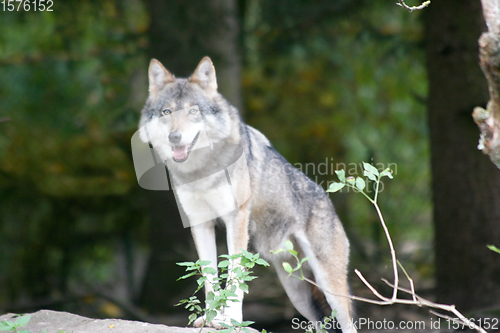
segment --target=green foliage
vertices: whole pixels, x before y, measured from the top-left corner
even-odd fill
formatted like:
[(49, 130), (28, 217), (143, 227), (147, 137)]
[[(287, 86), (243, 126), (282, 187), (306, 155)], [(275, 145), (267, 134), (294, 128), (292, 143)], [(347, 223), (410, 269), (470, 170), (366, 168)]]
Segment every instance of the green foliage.
[[(7, 331), (21, 333), (32, 333), (31, 331), (24, 329), (18, 330), (28, 324), (31, 319), (31, 315), (25, 315), (23, 316), (18, 316), (14, 322), (6, 320), (2, 321), (0, 321), (0, 331)], [(58, 333), (68, 333), (62, 330), (58, 330)], [(43, 329), (42, 333), (47, 333), (47, 329)]]
[(306, 257), (299, 259), (298, 254), (298, 252), (294, 250), (294, 247), (292, 242), (288, 240), (288, 241), (285, 242), (285, 249), (280, 249), (273, 251), (272, 250), (272, 254), (277, 254), (283, 252), (287, 252), (292, 255), (292, 256), (296, 261), (296, 265), (297, 266), (293, 267), (287, 262), (283, 262), (282, 264), (284, 269), (288, 274), (289, 272), (289, 276), (293, 275), (294, 272), (299, 271), (300, 273), (300, 277), (303, 281), (304, 275), (302, 269), (302, 265), (310, 258)]
[(0, 250), (3, 254), (0, 259), (0, 303), (4, 304), (14, 300), (20, 295), (39, 297), (54, 294), (54, 289), (64, 293), (72, 282), (96, 285), (111, 280), (113, 272), (113, 258), (117, 244), (130, 235), (145, 235), (140, 231), (145, 221), (144, 209), (137, 202), (138, 191), (130, 153), (130, 138), (137, 125), (138, 114), (147, 91), (146, 84), (134, 78), (136, 67), (148, 68), (143, 49), (148, 19), (144, 4), (138, 0), (126, 1), (105, 0), (97, 3), (90, 1), (65, 1), (57, 4), (55, 12), (2, 12), (0, 46), (0, 117), (8, 117), (12, 120), (0, 124), (0, 201)]
[[(239, 302), (235, 293), (237, 288), (241, 289), (245, 294), (249, 291), (247, 283), (257, 277), (252, 275), (251, 269), (256, 265), (265, 266), (269, 266), (269, 264), (257, 254), (253, 254), (243, 249), (241, 253), (230, 255), (220, 255), (221, 260), (217, 266), (220, 272), (209, 266), (211, 261), (198, 260), (195, 262), (185, 262), (177, 263), (177, 265), (185, 267), (188, 273), (180, 277), (178, 280), (185, 279), (195, 275), (199, 276), (197, 280), (198, 286), (193, 295), (187, 299), (181, 300), (176, 306), (183, 305), (188, 311), (193, 312), (188, 316), (189, 321), (188, 325), (195, 321), (199, 317), (204, 316), (204, 326), (210, 323), (216, 317), (217, 313), (222, 313), (228, 305), (228, 302)], [(231, 325), (224, 323), (220, 324), (226, 328), (222, 332), (229, 333), (236, 330), (238, 332), (242, 331), (249, 332), (245, 327), (250, 325), (254, 322), (246, 321), (240, 323), (235, 320), (231, 319)], [(199, 299), (194, 294), (198, 293), (207, 283), (213, 289), (207, 295), (205, 302), (207, 306), (203, 308)]]
[[(432, 247), (429, 240), (432, 239), (429, 149), (425, 102), (427, 87), (424, 52), (422, 47), (423, 29), (420, 12), (409, 13), (391, 2), (377, 1), (328, 1), (314, 0), (305, 2), (269, 1), (251, 1), (246, 9), (246, 28), (245, 51), (247, 64), (244, 68), (245, 119), (267, 136), (279, 152), (326, 189), (336, 169), (345, 169), (345, 178), (357, 173), (363, 168), (353, 161), (365, 160), (392, 168), (399, 178), (399, 182), (381, 186), (387, 198), (381, 205), (389, 221), (398, 221), (397, 225), (389, 222), (394, 235), (406, 242), (419, 243), (419, 249), (403, 255), (412, 256), (412, 261), (421, 263), (423, 267), (429, 267)], [(357, 244), (366, 244), (364, 261), (375, 261), (379, 258), (377, 249), (383, 246), (383, 234), (369, 204), (359, 196), (335, 196), (336, 207), (350, 238), (357, 237)], [(355, 261), (362, 247), (352, 252)], [(317, 167), (327, 160), (327, 170)], [(399, 199), (404, 195), (405, 205), (401, 205)], [(316, 166), (307, 170), (306, 162)]]
[[(327, 192), (337, 192), (345, 187), (350, 188), (366, 197), (376, 208), (382, 223), (386, 224), (379, 209), (377, 200), (381, 181), (383, 177), (393, 178), (393, 171), (389, 168), (385, 169), (381, 172), (371, 164), (363, 162), (363, 175), (375, 183), (375, 192), (372, 199), (365, 190), (367, 181), (360, 177), (345, 177), (345, 170), (337, 170), (336, 173), (340, 181), (341, 182), (332, 182)], [(291, 241), (285, 241), (285, 249), (279, 249), (271, 252), (277, 254), (283, 252), (287, 252), (292, 255), (296, 262), (295, 268), (289, 262), (283, 262), (283, 267), (286, 272), (289, 273), (289, 277), (292, 276), (303, 281), (307, 281), (316, 285), (313, 281), (305, 277), (303, 273), (302, 266), (308, 259), (307, 257), (300, 259)], [(401, 267), (407, 277), (407, 273), (402, 266)], [(293, 274), (299, 272), (299, 276)]]
[[(23, 316), (19, 316), (14, 322), (5, 320), (4, 321), (0, 321), (0, 331), (8, 331), (22, 333), (33, 333), (30, 331), (25, 329), (19, 330), (19, 329), (28, 324), (31, 318), (31, 315), (25, 315)], [(45, 330), (41, 333), (47, 333), (47, 330)]]
[(379, 192), (380, 184), (383, 177), (387, 177), (393, 180), (393, 172), (389, 167), (380, 172), (372, 165), (363, 161), (363, 175), (375, 183), (375, 191), (373, 199), (364, 191), (366, 187), (366, 181), (362, 178), (358, 176), (357, 178), (351, 177), (345, 178), (345, 174), (344, 170), (340, 170), (336, 171), (338, 177), (341, 182), (332, 182), (330, 186), (327, 190), (327, 192), (337, 192), (346, 186), (351, 188), (356, 191), (362, 194), (373, 204), (377, 204), (377, 200)]

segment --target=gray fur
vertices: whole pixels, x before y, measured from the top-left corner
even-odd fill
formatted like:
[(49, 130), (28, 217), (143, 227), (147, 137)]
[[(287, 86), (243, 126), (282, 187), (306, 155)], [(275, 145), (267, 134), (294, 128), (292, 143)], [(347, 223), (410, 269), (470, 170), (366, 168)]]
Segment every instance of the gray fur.
[[(284, 242), (291, 239), (301, 254), (311, 257), (305, 272), (314, 277), (319, 285), (338, 296), (326, 295), (329, 303), (339, 313), (338, 318), (344, 332), (355, 332), (355, 328), (346, 325), (352, 318), (347, 281), (347, 270), (349, 246), (343, 227), (328, 196), (323, 189), (298, 170), (294, 168), (275, 150), (263, 134), (243, 122), (237, 110), (216, 91), (215, 70), (209, 58), (204, 58), (193, 75), (187, 79), (175, 79), (157, 60), (152, 60), (150, 67), (150, 95), (143, 109), (140, 123), (142, 140), (151, 142), (168, 166), (175, 188), (183, 185), (184, 191), (177, 194), (183, 209), (188, 213), (202, 204), (210, 205), (209, 199), (213, 199), (213, 193), (204, 197), (203, 193), (217, 188), (226, 182), (226, 173), (217, 173), (237, 161), (243, 151), (249, 176), (249, 181), (236, 170), (230, 182), (236, 191), (251, 192), (247, 201), (232, 212), (220, 217), (228, 228), (228, 253), (234, 253), (247, 248), (249, 241), (263, 257), (274, 263), (277, 270), (282, 270), (281, 263), (292, 259), (287, 254), (271, 255), (270, 251), (284, 247)], [(279, 276), (296, 308), (311, 321), (321, 320), (314, 307), (310, 287), (289, 279), (280, 271)], [(213, 221), (191, 228), (200, 258), (209, 258), (215, 262), (213, 240), (205, 240), (213, 237)], [(178, 150), (177, 156), (184, 157), (189, 144), (196, 148), (189, 151), (186, 161), (178, 163), (172, 157), (173, 146), (166, 138), (167, 133), (176, 130), (186, 135), (186, 140)], [(193, 127), (200, 128), (199, 133), (207, 133), (209, 145), (202, 148), (198, 147)], [(228, 311), (228, 316), (240, 316), (241, 307)], [(194, 106), (199, 108), (198, 118), (186, 111)], [(189, 187), (195, 180), (206, 179), (195, 186)], [(171, 112), (168, 116), (161, 116), (166, 107)], [(222, 313), (217, 320), (228, 321)]]

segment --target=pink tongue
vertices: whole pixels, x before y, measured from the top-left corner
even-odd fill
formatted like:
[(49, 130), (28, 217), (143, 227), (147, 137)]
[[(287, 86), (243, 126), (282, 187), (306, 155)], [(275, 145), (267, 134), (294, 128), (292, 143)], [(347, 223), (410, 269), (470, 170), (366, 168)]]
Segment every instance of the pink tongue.
[(182, 160), (182, 159), (186, 158), (187, 154), (187, 150), (188, 146), (187, 145), (185, 146), (174, 146), (173, 149), (173, 157), (178, 160)]

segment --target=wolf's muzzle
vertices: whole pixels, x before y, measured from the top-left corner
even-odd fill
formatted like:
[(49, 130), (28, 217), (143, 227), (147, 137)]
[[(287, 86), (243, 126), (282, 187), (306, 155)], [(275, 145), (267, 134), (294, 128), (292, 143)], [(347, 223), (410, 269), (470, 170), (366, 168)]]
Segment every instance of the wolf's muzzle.
[(182, 137), (182, 134), (180, 132), (174, 131), (176, 132), (171, 132), (169, 135), (169, 140), (170, 142), (175, 144), (180, 142)]

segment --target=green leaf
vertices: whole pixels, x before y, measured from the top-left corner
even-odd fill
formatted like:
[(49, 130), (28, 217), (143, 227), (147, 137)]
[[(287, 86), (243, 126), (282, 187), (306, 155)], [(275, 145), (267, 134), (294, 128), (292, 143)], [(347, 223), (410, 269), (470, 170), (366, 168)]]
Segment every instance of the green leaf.
[(24, 329), (16, 332), (20, 333), (32, 333), (30, 330)]
[(365, 187), (365, 182), (361, 177), (357, 177), (356, 180), (356, 188), (362, 192)]
[(196, 263), (197, 265), (202, 266), (206, 266), (210, 265), (211, 261), (207, 260), (198, 260)]
[(293, 269), (291, 265), (287, 262), (283, 262), (282, 265), (284, 269), (287, 273), (291, 274), (293, 273)]
[(245, 276), (244, 278), (243, 276), (243, 281), (251, 281), (259, 277), (255, 276)]
[(178, 262), (180, 263), (176, 263), (176, 265), (180, 266), (191, 267), (189, 266), (193, 266), (196, 264), (192, 262)]
[(248, 293), (249, 291), (248, 285), (245, 283), (241, 283), (240, 282), (239, 287), (243, 292)]
[(255, 255), (250, 252), (243, 249), (241, 249), (242, 253), (244, 257), (250, 260), (253, 260), (257, 258), (258, 256), (259, 255)]
[(301, 259), (299, 263), (301, 265), (305, 262), (309, 260), (309, 258), (307, 257), (305, 257)]
[(0, 331), (3, 331), (12, 330), (16, 328), (16, 326), (13, 322), (5, 320), (0, 322)]
[(217, 313), (215, 310), (208, 310), (206, 313), (206, 321), (207, 325), (209, 323), (216, 317)]
[(15, 324), (17, 327), (21, 327), (26, 325), (30, 320), (31, 319), (31, 315), (24, 315), (26, 316), (19, 317), (16, 319)]
[(346, 179), (345, 181), (345, 170), (343, 169), (339, 170), (335, 170), (335, 172), (337, 175), (337, 176), (342, 183), (345, 183)]
[(380, 177), (382, 177), (386, 176), (390, 178), (391, 179), (393, 179), (393, 171), (389, 168), (387, 168), (380, 173)]
[(189, 325), (197, 319), (198, 315), (194, 313), (193, 313), (189, 315), (188, 318), (189, 320), (188, 325)]
[(202, 285), (207, 281), (207, 277), (206, 276), (202, 276), (198, 278), (197, 281), (198, 285)]
[(364, 176), (368, 177), (370, 180), (375, 181), (379, 175), (379, 171), (372, 165), (368, 163), (364, 162), (363, 161), (364, 172)]
[(350, 176), (346, 178), (346, 183), (352, 186), (356, 185), (355, 184), (355, 178), (351, 176)]
[(196, 274), (198, 272), (192, 272), (190, 273), (189, 273), (180, 277), (175, 281), (177, 281), (181, 280), (186, 279)]
[(223, 297), (227, 298), (232, 297), (237, 297), (237, 294), (235, 293), (236, 289), (236, 286), (233, 285), (231, 288), (231, 290), (222, 290), (220, 294), (222, 298)]
[(214, 268), (210, 267), (206, 267), (204, 268), (203, 268), (202, 272), (203, 274), (216, 275), (217, 273), (217, 272)]
[(377, 177), (373, 174), (369, 172), (367, 172), (366, 169), (363, 173), (363, 175), (372, 181), (377, 181)]
[(270, 266), (270, 264), (265, 260), (261, 258), (259, 258), (256, 260), (256, 264), (263, 266)]
[(224, 260), (222, 261), (218, 264), (219, 269), (220, 268), (225, 268), (229, 266), (229, 260)]
[(329, 187), (327, 191), (327, 192), (331, 192), (333, 193), (338, 191), (342, 189), (345, 185), (345, 183), (332, 182)]
[(286, 240), (288, 241), (285, 241), (285, 246), (286, 250), (293, 250), (294, 248), (293, 244), (290, 240)]
[(487, 245), (487, 247), (491, 250), (495, 252), (500, 253), (500, 249), (493, 245)]

